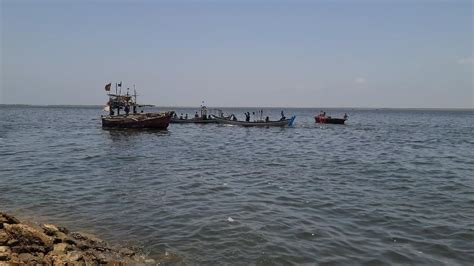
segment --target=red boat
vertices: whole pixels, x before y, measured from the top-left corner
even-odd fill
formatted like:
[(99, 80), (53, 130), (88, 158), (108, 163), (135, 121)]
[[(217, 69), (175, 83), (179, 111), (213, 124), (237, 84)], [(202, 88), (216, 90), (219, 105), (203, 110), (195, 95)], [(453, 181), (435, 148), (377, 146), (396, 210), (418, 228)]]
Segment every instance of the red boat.
[(327, 124), (344, 124), (347, 119), (345, 118), (332, 118), (327, 116), (317, 115), (319, 116), (315, 116), (315, 121), (316, 123)]

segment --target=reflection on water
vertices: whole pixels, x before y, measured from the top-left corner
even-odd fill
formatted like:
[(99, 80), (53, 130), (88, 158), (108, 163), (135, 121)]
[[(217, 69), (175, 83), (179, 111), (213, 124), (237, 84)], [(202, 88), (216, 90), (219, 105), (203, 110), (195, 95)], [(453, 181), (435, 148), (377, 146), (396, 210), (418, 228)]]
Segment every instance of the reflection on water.
[(110, 138), (111, 139), (115, 141), (120, 140), (126, 140), (131, 138), (140, 137), (161, 136), (168, 136), (171, 132), (167, 130), (149, 129), (139, 129), (129, 128), (131, 129), (125, 128), (102, 128), (105, 134), (106, 132)]
[[(0, 208), (22, 216), (43, 217), (48, 221), (66, 225), (72, 229), (90, 231), (116, 243), (133, 243), (157, 258), (166, 250), (175, 251), (190, 264), (309, 264), (322, 263), (345, 264), (470, 264), (474, 259), (473, 207), (474, 185), (472, 177), (474, 161), (472, 111), (340, 110), (324, 110), (334, 117), (349, 113), (348, 125), (316, 125), (313, 117), (320, 109), (299, 109), (285, 110), (287, 116), (296, 114), (296, 125), (291, 128), (248, 128), (210, 124), (206, 125), (172, 124), (167, 131), (118, 129), (101, 129), (98, 108), (39, 108), (2, 106), (0, 124)], [(270, 117), (278, 117), (281, 109), (266, 109)], [(228, 109), (238, 115), (251, 110)], [(193, 114), (195, 110), (185, 109), (176, 112)]]

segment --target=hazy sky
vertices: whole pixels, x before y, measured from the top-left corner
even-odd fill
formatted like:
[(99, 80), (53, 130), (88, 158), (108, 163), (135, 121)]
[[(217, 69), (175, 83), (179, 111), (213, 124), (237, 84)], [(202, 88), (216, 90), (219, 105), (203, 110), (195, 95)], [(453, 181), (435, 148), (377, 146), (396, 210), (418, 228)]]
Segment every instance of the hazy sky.
[(448, 107), (473, 108), (473, 0), (431, 1), (347, 1), (190, 1), (110, 1), (106, 0), (84, 1), (25, 1), (1, 0), (1, 77), (0, 104), (102, 104), (106, 102), (105, 83), (123, 81), (124, 86), (132, 87), (135, 83), (143, 103), (170, 106), (199, 106), (202, 100), (211, 106), (350, 107)]

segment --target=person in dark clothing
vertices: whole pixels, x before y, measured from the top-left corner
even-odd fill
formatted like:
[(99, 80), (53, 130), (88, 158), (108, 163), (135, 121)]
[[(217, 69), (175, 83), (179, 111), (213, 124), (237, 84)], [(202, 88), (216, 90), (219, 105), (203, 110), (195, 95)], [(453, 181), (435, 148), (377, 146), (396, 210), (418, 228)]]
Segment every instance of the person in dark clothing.
[(281, 114), (281, 119), (279, 120), (285, 120), (286, 118), (282, 109)]
[(126, 105), (124, 109), (125, 110), (125, 114), (128, 115), (129, 115), (130, 109), (129, 105)]
[(195, 113), (194, 117), (197, 118), (199, 118), (199, 116), (198, 112), (195, 112)]
[(250, 121), (250, 114), (248, 111), (246, 114), (245, 112), (246, 122), (248, 122)]
[(265, 121), (265, 122), (269, 122), (269, 116), (266, 116)]
[(133, 105), (133, 114), (137, 114), (137, 106), (135, 105)]

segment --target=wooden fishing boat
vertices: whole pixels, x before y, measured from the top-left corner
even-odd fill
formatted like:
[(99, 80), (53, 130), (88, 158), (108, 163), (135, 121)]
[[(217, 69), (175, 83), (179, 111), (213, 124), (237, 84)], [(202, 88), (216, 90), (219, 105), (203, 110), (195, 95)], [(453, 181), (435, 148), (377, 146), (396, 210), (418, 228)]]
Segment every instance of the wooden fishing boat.
[(200, 117), (196, 118), (187, 119), (183, 119), (172, 117), (170, 123), (193, 123), (202, 124), (217, 123), (217, 121), (215, 119), (211, 118), (204, 119)]
[(143, 128), (162, 129), (166, 129), (168, 127), (174, 112), (172, 110), (171, 112), (151, 113), (144, 113), (127, 115), (105, 116), (102, 117), (102, 127), (128, 128)]
[(257, 126), (258, 127), (279, 127), (292, 126), (294, 122), (296, 117), (294, 116), (293, 116), (289, 119), (280, 120), (276, 121), (250, 121), (248, 122), (244, 121), (232, 120), (232, 119), (215, 116), (213, 116), (217, 123), (222, 124), (237, 125), (247, 127)]
[[(137, 104), (137, 95), (135, 90), (134, 95), (130, 95), (127, 88), (127, 93), (123, 95), (117, 89), (117, 88), (123, 86), (121, 81), (118, 85), (116, 82), (116, 91), (115, 94), (109, 93), (109, 100), (104, 110), (109, 112), (109, 115), (105, 116), (101, 116), (102, 126), (108, 128), (140, 128), (163, 129), (167, 129), (174, 113), (173, 111), (165, 112), (143, 113), (143, 110), (139, 113), (136, 108), (142, 108), (150, 105), (141, 105)], [(111, 82), (104, 87), (106, 91), (110, 92)], [(126, 114), (120, 114), (121, 109)]]
[(319, 116), (315, 116), (315, 121), (316, 123), (327, 124), (344, 124), (346, 120), (345, 118), (334, 118), (318, 115)]

